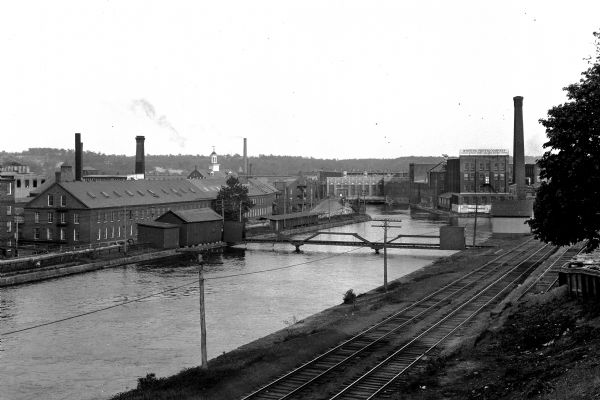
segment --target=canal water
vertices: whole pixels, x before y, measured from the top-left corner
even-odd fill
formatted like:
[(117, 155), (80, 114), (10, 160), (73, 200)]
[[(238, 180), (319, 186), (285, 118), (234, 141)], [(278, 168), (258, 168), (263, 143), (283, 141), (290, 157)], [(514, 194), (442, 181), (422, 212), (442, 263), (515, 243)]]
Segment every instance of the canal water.
[[(163, 377), (200, 363), (197, 266), (193, 261), (169, 260), (109, 269), (19, 286), (0, 288), (0, 334), (97, 310), (159, 292), (164, 293), (85, 316), (14, 334), (0, 336), (0, 399), (103, 399), (136, 386), (138, 378), (152, 372)], [(383, 284), (383, 258), (367, 248), (304, 246), (298, 255), (291, 245), (264, 245), (260, 244), (232, 250), (209, 258), (205, 266), (205, 288), (208, 354), (211, 358), (285, 327), (284, 321), (299, 320), (342, 302), (343, 293), (351, 288), (359, 294)], [(390, 280), (406, 275), (449, 253), (441, 251), (393, 249), (389, 251), (388, 276)], [(411, 214), (407, 211), (387, 211), (371, 206), (367, 211), (375, 217), (386, 216), (402, 219), (401, 228), (392, 230), (389, 234), (437, 234), (445, 220), (434, 220), (424, 214)], [(369, 240), (382, 240), (383, 232), (375, 221), (330, 229), (336, 232), (356, 232)]]

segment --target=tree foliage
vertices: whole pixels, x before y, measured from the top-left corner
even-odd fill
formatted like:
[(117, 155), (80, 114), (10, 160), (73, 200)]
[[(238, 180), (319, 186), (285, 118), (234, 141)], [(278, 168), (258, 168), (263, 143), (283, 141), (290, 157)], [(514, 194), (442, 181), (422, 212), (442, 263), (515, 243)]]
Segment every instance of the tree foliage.
[(232, 221), (238, 221), (242, 220), (244, 214), (254, 206), (248, 195), (248, 188), (239, 182), (238, 178), (231, 176), (226, 180), (226, 186), (222, 186), (215, 201), (215, 211), (221, 215), (223, 207), (225, 212), (224, 216), (225, 220)]
[(590, 59), (591, 66), (583, 72), (580, 81), (565, 88), (568, 101), (549, 110), (548, 117), (539, 121), (546, 129), (548, 140), (544, 145), (546, 151), (539, 162), (542, 182), (537, 192), (534, 207), (534, 217), (529, 223), (535, 236), (544, 241), (559, 245), (568, 245), (587, 239), (592, 249), (596, 248), (600, 242), (600, 57), (600, 33), (594, 33), (597, 48), (595, 60)]

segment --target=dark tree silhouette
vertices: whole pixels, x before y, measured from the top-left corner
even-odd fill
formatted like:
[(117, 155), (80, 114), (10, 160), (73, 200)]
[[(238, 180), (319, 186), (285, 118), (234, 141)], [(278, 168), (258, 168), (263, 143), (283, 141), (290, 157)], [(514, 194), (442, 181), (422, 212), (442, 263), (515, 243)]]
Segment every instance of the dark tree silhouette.
[(222, 186), (215, 201), (215, 211), (221, 215), (223, 207), (225, 211), (224, 218), (229, 221), (241, 221), (243, 218), (243, 214), (253, 207), (254, 205), (248, 196), (248, 188), (239, 182), (238, 178), (231, 176), (226, 180), (226, 186)]
[(539, 120), (546, 129), (548, 140), (544, 145), (546, 151), (539, 162), (542, 182), (537, 192), (534, 207), (534, 217), (529, 223), (535, 236), (543, 241), (558, 245), (568, 245), (587, 239), (591, 248), (596, 248), (600, 243), (600, 61), (600, 32), (595, 32), (596, 44), (596, 60), (590, 59), (591, 66), (583, 72), (580, 81), (565, 88), (568, 101), (549, 110), (547, 119)]

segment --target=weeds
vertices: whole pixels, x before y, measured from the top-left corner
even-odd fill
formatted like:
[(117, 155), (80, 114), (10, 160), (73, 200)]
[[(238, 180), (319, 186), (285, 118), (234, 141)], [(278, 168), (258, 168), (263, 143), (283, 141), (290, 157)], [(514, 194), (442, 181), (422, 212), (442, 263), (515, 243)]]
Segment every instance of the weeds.
[(346, 304), (352, 304), (354, 309), (355, 307), (355, 303), (357, 295), (354, 293), (353, 289), (350, 289), (346, 291), (343, 297), (343, 303)]

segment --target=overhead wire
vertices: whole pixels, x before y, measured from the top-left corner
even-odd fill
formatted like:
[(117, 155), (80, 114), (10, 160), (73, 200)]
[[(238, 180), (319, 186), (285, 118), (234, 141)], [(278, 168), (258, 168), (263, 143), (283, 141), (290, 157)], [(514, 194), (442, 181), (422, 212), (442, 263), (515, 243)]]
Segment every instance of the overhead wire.
[[(6, 336), (43, 327), (60, 323), (93, 314), (144, 300), (148, 298), (169, 292), (188, 286), (198, 284), (198, 279), (180, 285), (144, 296), (109, 306), (63, 318), (38, 324), (25, 328), (0, 333), (0, 336)], [(292, 268), (332, 258), (352, 252), (362, 248), (363, 247), (357, 247), (346, 251), (317, 259), (289, 265), (256, 271), (213, 277), (203, 278), (206, 280), (215, 280), (256, 274), (269, 272)]]

